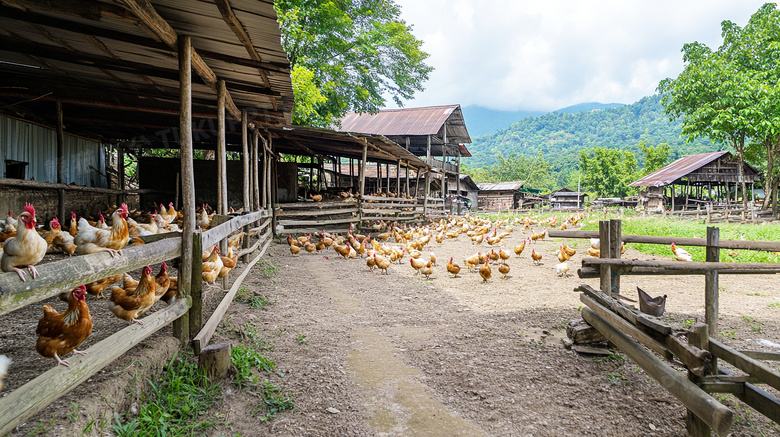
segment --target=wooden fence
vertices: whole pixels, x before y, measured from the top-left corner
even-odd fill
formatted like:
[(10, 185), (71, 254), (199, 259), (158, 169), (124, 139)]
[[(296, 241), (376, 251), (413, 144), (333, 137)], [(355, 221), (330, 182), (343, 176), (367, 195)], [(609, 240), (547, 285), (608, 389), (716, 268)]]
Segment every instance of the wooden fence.
[[(234, 217), (204, 233), (196, 232), (193, 236), (195, 242), (191, 290), (179, 290), (180, 300), (144, 318), (144, 325), (130, 325), (89, 348), (89, 355), (69, 357), (70, 367), (56, 366), (0, 399), (0, 436), (10, 432), (19, 424), (65, 394), (112, 362), (131, 348), (172, 322), (189, 324), (181, 328), (186, 332), (198, 333), (185, 338), (192, 338), (196, 353), (205, 346), (228, 307), (240, 284), (271, 243), (270, 218), (266, 210), (261, 210)], [(74, 257), (37, 266), (39, 274), (36, 279), (28, 278), (27, 282), (20, 281), (16, 273), (0, 273), (0, 315), (49, 298), (83, 284), (181, 256), (182, 240), (181, 234), (164, 234), (158, 241), (122, 250), (123, 255), (112, 258), (107, 252)], [(244, 269), (207, 323), (201, 328), (202, 301), (200, 292), (202, 264), (199, 250), (224, 241), (232, 233), (239, 230), (260, 235), (259, 241), (250, 247), (248, 236), (244, 237), (244, 246), (237, 254), (246, 261), (250, 253), (260, 249), (260, 253)]]
[[(551, 238), (600, 238), (600, 258), (585, 258), (578, 273), (582, 277), (600, 277), (600, 291), (586, 285), (580, 286), (583, 318), (626, 354), (687, 407), (687, 429), (692, 436), (710, 436), (710, 428), (720, 437), (729, 434), (734, 413), (708, 393), (731, 393), (773, 421), (780, 422), (780, 400), (754, 384), (765, 384), (780, 391), (780, 373), (758, 360), (780, 360), (780, 353), (736, 350), (720, 342), (718, 337), (718, 278), (720, 274), (780, 274), (780, 263), (719, 263), (719, 249), (780, 251), (780, 242), (729, 240), (720, 241), (718, 228), (708, 227), (707, 238), (675, 238), (659, 236), (623, 235), (620, 220), (600, 221), (599, 231), (548, 231)], [(620, 292), (620, 275), (705, 275), (705, 323), (696, 324), (688, 331), (688, 342), (683, 342), (672, 334), (672, 327), (660, 320), (640, 313), (615, 299)], [(706, 247), (706, 262), (646, 261), (621, 259), (621, 242), (631, 242), (651, 244), (672, 244)], [(640, 344), (670, 360), (674, 358), (685, 364), (688, 371), (687, 378), (644, 348)], [(744, 373), (738, 376), (718, 365), (718, 359), (724, 360)]]

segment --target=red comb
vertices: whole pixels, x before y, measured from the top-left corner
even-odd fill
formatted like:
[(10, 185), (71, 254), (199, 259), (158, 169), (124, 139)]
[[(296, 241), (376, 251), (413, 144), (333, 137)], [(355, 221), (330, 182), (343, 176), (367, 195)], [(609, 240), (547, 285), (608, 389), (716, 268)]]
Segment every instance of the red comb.
[(76, 216), (75, 212), (71, 211), (71, 216), (74, 220), (76, 217)]
[(126, 211), (128, 211), (128, 207), (127, 207), (126, 203), (123, 203), (121, 206), (122, 209)]
[(26, 203), (24, 209), (24, 211), (29, 213), (35, 216), (35, 210), (32, 204), (28, 203)]

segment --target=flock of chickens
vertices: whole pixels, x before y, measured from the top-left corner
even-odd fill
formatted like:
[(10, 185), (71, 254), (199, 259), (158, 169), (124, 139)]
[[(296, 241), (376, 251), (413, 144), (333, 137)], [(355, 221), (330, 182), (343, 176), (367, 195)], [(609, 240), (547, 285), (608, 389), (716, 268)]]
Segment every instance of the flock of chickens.
[[(489, 251), (479, 251), (463, 260), (463, 268), (451, 256), (446, 264), (446, 271), (456, 277), (464, 270), (478, 272), (485, 283), (492, 279), (494, 267), (505, 280), (511, 269), (509, 262), (511, 255), (504, 249), (502, 241), (516, 229), (527, 237), (512, 249), (516, 257), (520, 257), (530, 243), (547, 238), (547, 228), (555, 227), (562, 229), (576, 225), (586, 216), (583, 212), (564, 219), (564, 223), (559, 226), (557, 215), (544, 220), (527, 217), (517, 217), (510, 220), (492, 220), (476, 217), (460, 217), (440, 220), (437, 224), (409, 227), (391, 223), (380, 222), (373, 228), (380, 232), (374, 237), (355, 233), (353, 225), (344, 236), (323, 231), (314, 235), (308, 234), (294, 238), (289, 233), (286, 238), (291, 254), (296, 255), (302, 252), (320, 253), (331, 247), (337, 255), (347, 259), (365, 258), (368, 269), (377, 269), (386, 273), (394, 263), (401, 264), (408, 255), (409, 264), (419, 275), (429, 279), (437, 265), (437, 258), (432, 248), (428, 248), (428, 256), (424, 256), (423, 250), (434, 240), (439, 243), (446, 239), (456, 240), (464, 233), (476, 245), (488, 244)], [(568, 261), (577, 251), (573, 249), (561, 244), (557, 257), (559, 261), (555, 269), (559, 276), (568, 275)], [(530, 256), (533, 264), (539, 265), (544, 255), (532, 248)], [(533, 227), (542, 229), (537, 232)]]
[[(68, 233), (63, 231), (57, 218), (51, 219), (49, 231), (37, 230), (35, 209), (29, 202), (17, 219), (10, 213), (0, 224), (0, 268), (4, 272), (16, 272), (21, 280), (26, 282), (25, 269), (34, 279), (38, 274), (35, 266), (49, 253), (60, 251), (68, 255), (107, 252), (113, 257), (122, 255), (122, 249), (129, 245), (143, 244), (141, 236), (179, 230), (183, 216), (170, 203), (168, 208), (161, 204), (159, 212), (145, 214), (137, 211), (130, 212), (126, 204), (111, 209), (112, 222), (110, 228), (100, 212), (97, 221), (91, 223), (83, 217), (77, 221), (73, 212)], [(143, 324), (139, 317), (160, 300), (172, 305), (178, 293), (178, 278), (168, 276), (168, 265), (163, 262), (157, 275), (152, 277), (152, 267), (144, 267), (139, 281), (126, 273), (105, 278), (79, 286), (59, 297), (68, 303), (67, 311), (59, 313), (50, 305), (43, 305), (43, 315), (38, 324), (36, 349), (42, 356), (55, 359), (58, 364), (70, 366), (62, 357), (70, 353), (81, 354), (76, 348), (88, 338), (92, 330), (92, 320), (86, 300), (87, 293), (101, 298), (105, 290), (109, 290), (108, 308), (117, 317), (127, 321)], [(226, 276), (236, 265), (238, 255), (234, 255), (233, 250), (241, 241), (243, 233), (229, 240), (227, 256), (220, 256), (218, 247), (213, 247), (203, 253), (203, 281), (212, 285), (217, 278)], [(204, 204), (198, 213), (197, 224), (203, 229), (209, 229), (213, 213), (209, 215)], [(0, 387), (10, 359), (0, 355)]]

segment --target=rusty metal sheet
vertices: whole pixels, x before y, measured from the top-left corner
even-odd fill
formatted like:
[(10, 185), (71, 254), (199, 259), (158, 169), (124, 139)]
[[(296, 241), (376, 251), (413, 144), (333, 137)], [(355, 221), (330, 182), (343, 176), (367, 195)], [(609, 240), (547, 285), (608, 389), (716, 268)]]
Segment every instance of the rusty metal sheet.
[(687, 156), (679, 159), (655, 172), (648, 175), (628, 185), (630, 186), (657, 187), (669, 185), (674, 181), (730, 153), (727, 151), (714, 152)]
[(480, 191), (515, 191), (520, 189), (523, 185), (525, 181), (506, 181), (508, 182), (484, 183), (478, 183), (477, 185)]

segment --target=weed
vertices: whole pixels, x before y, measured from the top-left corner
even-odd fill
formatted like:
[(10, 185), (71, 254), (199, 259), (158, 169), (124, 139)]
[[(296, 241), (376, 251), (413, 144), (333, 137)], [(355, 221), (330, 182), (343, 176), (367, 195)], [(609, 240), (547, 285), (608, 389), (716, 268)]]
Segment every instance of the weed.
[(780, 302), (773, 302), (775, 303), (770, 303), (769, 306), (771, 308), (780, 308)]
[(245, 348), (240, 346), (236, 346), (231, 349), (231, 361), (237, 372), (236, 380), (236, 384), (240, 389), (250, 385), (256, 385), (258, 382), (258, 377), (252, 373), (252, 367), (262, 371), (269, 372), (273, 371), (275, 367), (275, 363), (269, 359), (263, 356), (254, 350)]
[(735, 339), (737, 338), (735, 330), (729, 330), (731, 331), (721, 332), (720, 334), (721, 336), (726, 337), (730, 339)]
[(257, 266), (262, 268), (261, 273), (266, 279), (271, 279), (279, 273), (279, 269), (274, 265), (275, 261), (261, 260), (257, 262)]
[(682, 322), (683, 327), (688, 328), (690, 328), (695, 322), (695, 320), (693, 319), (687, 319)]
[(82, 435), (89, 433), (92, 429), (93, 426), (95, 422), (95, 420), (93, 417), (82, 430)]
[[(291, 410), (295, 407), (294, 402), (289, 393), (284, 394), (282, 388), (267, 380), (262, 382), (261, 386), (263, 391), (263, 404), (261, 405), (263, 414), (260, 418), (260, 420), (267, 421), (277, 416), (276, 413), (287, 410)], [(258, 410), (254, 411), (255, 414), (260, 413), (260, 407)]]
[(604, 375), (609, 383), (615, 385), (619, 385), (623, 386), (628, 384), (628, 380), (622, 372), (613, 373), (615, 372), (611, 372)]
[(762, 297), (766, 296), (762, 294), (757, 292), (752, 292), (754, 293), (746, 293), (746, 296), (754, 296)]
[(80, 415), (79, 407), (77, 403), (75, 402), (71, 402), (71, 409), (68, 413), (68, 419), (72, 422), (76, 422), (78, 419)]
[(35, 436), (47, 433), (54, 427), (56, 421), (54, 412), (52, 413), (51, 420), (47, 423), (39, 421), (37, 427), (29, 431), (24, 435), (28, 436)]
[(297, 336), (297, 340), (299, 343), (304, 345), (307, 344), (306, 336), (302, 334)]
[(244, 303), (256, 309), (264, 308), (264, 307), (274, 302), (271, 301), (262, 296), (256, 295), (250, 291), (248, 287), (242, 285), (236, 294), (236, 300), (242, 303)]
[(214, 422), (197, 420), (204, 415), (211, 406), (221, 400), (221, 392), (218, 384), (210, 382), (204, 372), (191, 362), (189, 354), (181, 353), (180, 356), (174, 356), (159, 379), (146, 381), (149, 389), (144, 393), (143, 404), (140, 408), (137, 417), (124, 423), (119, 414), (115, 415), (113, 429), (119, 437), (132, 436), (180, 435), (190, 435), (197, 434), (212, 426)]
[(622, 355), (618, 354), (609, 354), (611, 355), (594, 357), (591, 359), (595, 362), (611, 362), (615, 363), (619, 365), (624, 363), (627, 360)]
[(748, 316), (742, 316), (743, 320), (746, 322), (750, 323), (754, 323), (757, 321), (753, 318)]

